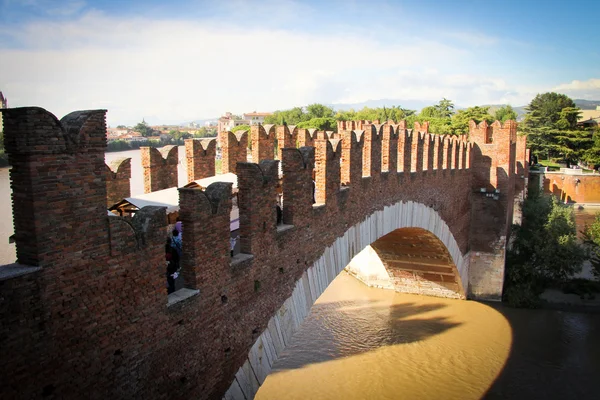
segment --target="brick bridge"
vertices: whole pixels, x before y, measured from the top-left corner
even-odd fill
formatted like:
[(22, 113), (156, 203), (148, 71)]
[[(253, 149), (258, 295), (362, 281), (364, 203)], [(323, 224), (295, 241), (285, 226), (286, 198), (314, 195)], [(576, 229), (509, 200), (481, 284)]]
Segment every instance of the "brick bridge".
[[(127, 160), (113, 173), (104, 163), (106, 140), (105, 110), (73, 112), (60, 120), (42, 108), (29, 107), (3, 110), (5, 142), (10, 162), (17, 263), (0, 267), (1, 398), (252, 398), (271, 366), (328, 282), (350, 263), (348, 270), (368, 283), (408, 292), (465, 298), (500, 299), (503, 281), (505, 244), (515, 203), (522, 195), (526, 184), (525, 139), (517, 137), (515, 122), (471, 124), (469, 137), (447, 137), (427, 134), (427, 123), (407, 130), (405, 123), (342, 122), (337, 133), (269, 126), (253, 127), (250, 137), (255, 164), (245, 162), (248, 134), (221, 133), (224, 173), (236, 167), (240, 218), (241, 254), (229, 257), (229, 221), (232, 204), (232, 183), (215, 183), (204, 189), (179, 188), (179, 216), (183, 223), (182, 273), (185, 288), (166, 296), (164, 249), (167, 220), (164, 207), (144, 207), (131, 219), (107, 215), (106, 198), (127, 186), (117, 182), (131, 170)], [(187, 159), (214, 171), (214, 143), (188, 141)], [(149, 175), (157, 168), (170, 168), (174, 164), (145, 150)], [(273, 202), (279, 190), (283, 193), (283, 225), (276, 224)], [(154, 187), (173, 177), (163, 170), (145, 182)], [(283, 178), (274, 157), (275, 142), (282, 164)], [(191, 165), (190, 179), (204, 168)], [(372, 269), (364, 269), (361, 256), (371, 261)], [(313, 205), (313, 167), (316, 181), (316, 200)]]

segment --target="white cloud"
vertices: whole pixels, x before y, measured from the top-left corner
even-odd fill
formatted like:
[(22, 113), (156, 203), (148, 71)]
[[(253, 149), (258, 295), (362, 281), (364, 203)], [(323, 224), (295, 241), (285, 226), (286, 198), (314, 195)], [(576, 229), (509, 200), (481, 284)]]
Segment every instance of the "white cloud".
[[(77, 109), (107, 108), (109, 124), (136, 123), (143, 118), (152, 123), (184, 122), (195, 118), (220, 116), (227, 109), (239, 113), (253, 110), (265, 111), (318, 102), (333, 103), (361, 102), (371, 99), (415, 99), (435, 102), (444, 96), (461, 105), (507, 102), (517, 105), (526, 103), (532, 97), (524, 98), (522, 90), (500, 77), (490, 77), (478, 70), (476, 60), (468, 47), (457, 48), (442, 42), (420, 39), (412, 33), (397, 33), (393, 42), (381, 42), (375, 37), (356, 33), (349, 25), (335, 33), (322, 34), (273, 28), (251, 28), (207, 21), (161, 20), (114, 18), (93, 11), (72, 22), (27, 24), (14, 34), (23, 49), (0, 48), (0, 87), (9, 98), (11, 106), (39, 105), (60, 116)], [(293, 2), (288, 9), (299, 10)], [(238, 7), (247, 7), (247, 2), (240, 2)]]
[(596, 78), (592, 78), (585, 81), (574, 80), (569, 83), (565, 83), (557, 86), (552, 90), (563, 93), (573, 98), (581, 99), (594, 100), (600, 99), (600, 79)]

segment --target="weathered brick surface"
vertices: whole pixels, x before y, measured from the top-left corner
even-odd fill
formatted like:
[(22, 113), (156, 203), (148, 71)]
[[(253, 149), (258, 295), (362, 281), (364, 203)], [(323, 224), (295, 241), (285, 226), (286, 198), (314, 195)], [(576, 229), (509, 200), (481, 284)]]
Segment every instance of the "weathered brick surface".
[(142, 165), (144, 172), (144, 193), (148, 193), (177, 186), (178, 182), (177, 166), (178, 162), (178, 146), (166, 146), (159, 150), (155, 148), (145, 147), (140, 147)]
[(600, 175), (596, 174), (571, 174), (580, 172), (580, 170), (576, 170), (563, 173), (556, 171), (540, 173), (538, 177), (542, 180), (541, 185), (544, 192), (555, 196), (562, 201), (568, 203), (600, 203)]
[(295, 148), (296, 146), (298, 134), (298, 129), (294, 126), (288, 126), (283, 125), (283, 126), (276, 126), (277, 148), (277, 157), (280, 161), (282, 158), (282, 149), (287, 148)]
[(110, 165), (106, 165), (106, 179), (107, 201), (107, 206), (109, 207), (122, 200), (130, 196), (131, 162), (131, 158), (120, 158), (122, 159), (117, 159), (110, 163)]
[(275, 158), (275, 145), (274, 147), (276, 134), (274, 125), (253, 125), (251, 128), (252, 152), (252, 158), (253, 162), (257, 162), (260, 160), (270, 159), (271, 160)]
[(239, 162), (246, 162), (247, 160), (248, 132), (244, 131), (235, 133), (229, 132), (221, 132), (219, 136), (221, 141), (222, 157), (222, 162), (221, 173), (235, 173), (237, 164)]
[(185, 147), (187, 166), (187, 183), (215, 175), (216, 139), (210, 138), (212, 139), (185, 139)]
[[(407, 166), (406, 172), (386, 172), (363, 177), (363, 132), (341, 131), (339, 144), (315, 133), (316, 148), (282, 149), (284, 218), (294, 228), (278, 233), (274, 206), (278, 183), (278, 161), (261, 160), (260, 164), (242, 163), (237, 164), (242, 252), (254, 256), (250, 260), (232, 263), (228, 255), (229, 237), (230, 185), (218, 183), (203, 192), (197, 189), (180, 190), (180, 218), (184, 221), (182, 271), (186, 287), (200, 290), (199, 294), (167, 308), (164, 253), (165, 209), (158, 207), (142, 208), (131, 221), (106, 215), (105, 130), (104, 111), (84, 111), (70, 114), (59, 122), (53, 115), (39, 108), (9, 109), (4, 118), (6, 146), (10, 158), (15, 228), (19, 263), (42, 267), (41, 271), (0, 282), (0, 320), (2, 398), (37, 398), (47, 395), (62, 398), (120, 399), (125, 398), (220, 398), (271, 316), (291, 294), (296, 282), (334, 240), (376, 210), (401, 201), (416, 201), (436, 210), (449, 227), (463, 255), (473, 248), (473, 233), (484, 235), (484, 230), (471, 231), (472, 219), (481, 223), (484, 214), (503, 202), (478, 202), (472, 169), (445, 168), (410, 172), (411, 161), (423, 156), (410, 151), (411, 136), (401, 129), (402, 146), (398, 145), (397, 164)], [(479, 168), (477, 184), (483, 184), (485, 160), (475, 137), (465, 148), (473, 147), (473, 162)], [(317, 161), (316, 180), (324, 186), (324, 205), (312, 206), (312, 169)], [(509, 154), (493, 165), (504, 165), (512, 160)], [(441, 164), (449, 163), (449, 153), (443, 153)], [(274, 145), (263, 154), (274, 154)], [(502, 240), (489, 236), (497, 246)], [(497, 157), (488, 151), (486, 157)], [(492, 272), (502, 275), (497, 267)]]
[[(489, 126), (485, 121), (477, 125), (471, 120), (470, 127), (470, 141), (475, 144), (472, 149), (471, 168), (473, 175), (472, 187), (474, 193), (471, 203), (472, 211), (470, 237), (471, 258), (469, 294), (474, 297), (493, 299), (499, 299), (502, 292), (504, 273), (506, 239), (510, 233), (510, 229), (513, 219), (513, 209), (515, 201), (515, 182), (518, 178), (515, 172), (517, 141), (515, 121), (507, 121), (503, 124), (497, 121)], [(490, 197), (480, 191), (482, 189), (496, 197)], [(495, 194), (496, 189), (499, 193)]]
[(314, 147), (314, 141), (316, 138), (317, 129), (298, 129), (297, 139), (298, 145), (298, 147)]

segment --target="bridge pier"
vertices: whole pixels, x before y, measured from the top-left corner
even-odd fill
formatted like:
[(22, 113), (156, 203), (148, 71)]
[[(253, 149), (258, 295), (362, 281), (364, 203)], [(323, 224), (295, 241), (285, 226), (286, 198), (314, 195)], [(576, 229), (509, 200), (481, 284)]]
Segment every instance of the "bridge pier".
[[(503, 124), (497, 121), (490, 125), (484, 121), (477, 125), (472, 120), (470, 124), (469, 141), (473, 144), (471, 164), (472, 176), (471, 220), (469, 236), (470, 262), (469, 287), (468, 294), (469, 298), (501, 301), (503, 287), (507, 240), (509, 236), (514, 214), (515, 198), (521, 198), (525, 188), (518, 172), (522, 175), (527, 168), (527, 162), (520, 157), (525, 156), (525, 138), (517, 138), (517, 124), (513, 121), (507, 121)], [(521, 154), (517, 157), (517, 143)]]

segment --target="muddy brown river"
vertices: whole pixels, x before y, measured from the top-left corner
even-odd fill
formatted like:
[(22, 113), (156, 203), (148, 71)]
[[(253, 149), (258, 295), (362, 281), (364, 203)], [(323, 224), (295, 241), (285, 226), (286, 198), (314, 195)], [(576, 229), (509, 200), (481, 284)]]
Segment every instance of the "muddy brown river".
[(257, 394), (257, 399), (453, 399), (505, 398), (510, 399), (600, 399), (600, 315), (550, 310), (527, 310), (511, 309), (501, 305), (409, 295), (368, 287), (343, 272), (320, 297), (303, 324)]

